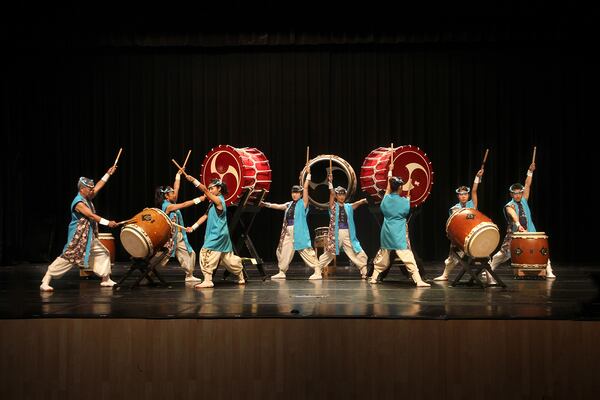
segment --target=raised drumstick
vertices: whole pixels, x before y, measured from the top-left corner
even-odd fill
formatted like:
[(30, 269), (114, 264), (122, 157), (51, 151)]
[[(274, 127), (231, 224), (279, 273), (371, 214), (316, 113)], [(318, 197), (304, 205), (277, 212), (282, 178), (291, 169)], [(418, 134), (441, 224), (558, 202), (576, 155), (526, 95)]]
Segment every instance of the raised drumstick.
[(188, 152), (188, 153), (183, 164), (183, 167), (181, 168), (185, 169), (190, 155), (191, 153), (191, 148)]
[(534, 146), (532, 160), (532, 164), (535, 163), (536, 155), (536, 146)]
[(122, 148), (120, 148), (116, 158), (114, 162), (113, 166), (117, 166), (118, 161), (122, 152)]
[(332, 174), (332, 157), (330, 154), (329, 161), (329, 173)]
[(179, 164), (173, 159), (171, 160), (175, 165), (184, 175), (186, 177), (188, 176)]
[(489, 147), (488, 150), (487, 148), (482, 162), (481, 169), (484, 169), (484, 166), (487, 160), (489, 151)]
[(309, 146), (307, 146), (306, 151), (306, 165), (308, 165), (309, 161)]

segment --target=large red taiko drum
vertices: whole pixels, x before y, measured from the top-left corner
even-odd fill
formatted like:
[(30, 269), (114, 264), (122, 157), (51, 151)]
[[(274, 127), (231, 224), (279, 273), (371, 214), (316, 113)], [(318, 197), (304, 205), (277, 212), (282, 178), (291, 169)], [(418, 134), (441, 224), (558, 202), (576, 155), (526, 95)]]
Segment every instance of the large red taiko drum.
[[(410, 185), (411, 207), (416, 207), (422, 204), (429, 196), (433, 183), (434, 174), (431, 163), (425, 152), (418, 147), (410, 145), (403, 145), (405, 146), (395, 147), (393, 153), (393, 160), (394, 164), (393, 175), (401, 177), (406, 182), (402, 189), (405, 195), (409, 188), (408, 178), (412, 179)], [(364, 160), (361, 169), (360, 179), (361, 189), (377, 203), (381, 201), (386, 190), (388, 177), (388, 169), (392, 152), (390, 147), (380, 147), (370, 152)]]
[(258, 149), (249, 147), (243, 148), (238, 148), (228, 145), (219, 145), (211, 150), (206, 156), (202, 165), (200, 175), (200, 179), (203, 184), (208, 186), (213, 178), (218, 178), (227, 184), (228, 194), (224, 196), (226, 205), (237, 205), (245, 190), (250, 190), (252, 193), (247, 201), (251, 204), (256, 203), (261, 192), (269, 193), (271, 181), (271, 171), (269, 161), (263, 153)]

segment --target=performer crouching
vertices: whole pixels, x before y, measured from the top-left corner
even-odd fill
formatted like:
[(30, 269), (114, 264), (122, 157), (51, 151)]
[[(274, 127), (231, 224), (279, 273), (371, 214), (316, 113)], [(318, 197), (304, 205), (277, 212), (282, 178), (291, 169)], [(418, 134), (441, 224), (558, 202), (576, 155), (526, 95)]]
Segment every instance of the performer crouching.
[(329, 205), (329, 212), (330, 216), (329, 231), (325, 250), (319, 258), (319, 269), (321, 270), (326, 266), (334, 259), (334, 255), (340, 255), (340, 248), (342, 248), (354, 265), (358, 268), (362, 279), (367, 279), (367, 264), (368, 258), (357, 239), (353, 213), (355, 209), (367, 203), (367, 199), (363, 199), (353, 203), (345, 203), (347, 192), (345, 188), (339, 186), (333, 189), (331, 172), (329, 175), (329, 188), (330, 192)]
[[(483, 168), (477, 172), (473, 182), (472, 191), (469, 187), (461, 186), (455, 190), (459, 202), (449, 209), (449, 216), (458, 211), (464, 208), (478, 209), (478, 201), (477, 190), (484, 172)], [(434, 279), (434, 281), (447, 281), (450, 273), (460, 261), (464, 253), (451, 243), (448, 258), (444, 261), (445, 265), (445, 268), (442, 274)]]
[[(167, 186), (165, 187), (161, 186), (156, 189), (155, 196), (156, 207), (161, 208), (169, 217), (174, 222), (179, 225), (184, 226), (183, 216), (180, 210), (198, 204), (205, 199), (206, 195), (178, 204), (177, 202), (180, 183), (181, 172), (177, 172), (173, 187)], [(189, 242), (187, 236), (187, 232), (174, 225), (173, 228), (173, 250), (169, 257), (176, 257), (180, 265), (186, 273), (185, 282), (199, 282), (202, 280), (193, 276), (196, 259), (196, 254)]]
[(81, 177), (77, 184), (78, 192), (71, 204), (71, 220), (68, 230), (68, 239), (61, 255), (56, 258), (48, 267), (47, 271), (42, 280), (40, 287), (40, 291), (54, 291), (50, 284), (52, 278), (60, 278), (74, 266), (82, 263), (86, 267), (91, 266), (95, 274), (101, 278), (100, 287), (111, 287), (117, 283), (110, 279), (111, 270), (110, 253), (98, 239), (98, 223), (111, 228), (117, 227), (117, 222), (107, 220), (96, 214), (95, 208), (92, 201), (116, 170), (114, 165), (107, 172), (96, 186), (92, 179)]
[[(532, 163), (527, 172), (527, 176), (524, 187), (521, 183), (515, 183), (509, 187), (509, 191), (512, 198), (504, 207), (504, 213), (507, 223), (507, 233), (499, 251), (493, 256), (489, 263), (493, 271), (498, 266), (511, 258), (511, 243), (514, 232), (536, 232), (536, 228), (532, 219), (531, 212), (528, 203), (533, 174), (535, 167), (535, 163)], [(548, 259), (546, 270), (546, 279), (552, 279), (557, 278), (553, 273), (550, 259)], [(489, 284), (494, 284), (495, 281), (488, 273), (487, 280)]]
[(322, 271), (319, 265), (319, 261), (312, 246), (306, 217), (308, 213), (309, 202), (308, 189), (309, 182), (311, 177), (309, 169), (303, 187), (295, 184), (291, 190), (292, 201), (281, 204), (262, 202), (260, 206), (285, 211), (280, 238), (276, 254), (278, 261), (279, 272), (271, 277), (271, 279), (286, 279), (286, 274), (295, 252), (297, 250), (304, 262), (316, 271), (307, 279), (322, 279)]
[(374, 260), (374, 271), (369, 282), (374, 284), (378, 282), (378, 275), (390, 267), (390, 260), (391, 252), (395, 252), (400, 259), (405, 265), (417, 287), (428, 287), (431, 285), (422, 280), (412, 252), (408, 238), (407, 223), (406, 219), (410, 212), (410, 197), (401, 197), (403, 182), (401, 178), (392, 176), (393, 165), (390, 164), (388, 175), (388, 185), (383, 199), (380, 206), (384, 219), (380, 237), (381, 247)]
[(206, 214), (199, 218), (197, 222), (191, 227), (186, 229), (187, 233), (190, 233), (197, 229), (202, 223), (206, 222), (206, 228), (204, 242), (200, 252), (200, 264), (201, 270), (204, 276), (202, 283), (196, 284), (195, 288), (209, 288), (214, 287), (213, 278), (213, 274), (221, 262), (229, 272), (238, 277), (238, 284), (245, 284), (243, 273), (242, 259), (234, 254), (227, 223), (226, 203), (223, 195), (228, 193), (226, 184), (218, 179), (213, 179), (207, 187), (188, 174), (187, 179), (192, 182), (198, 188), (202, 190), (211, 203)]

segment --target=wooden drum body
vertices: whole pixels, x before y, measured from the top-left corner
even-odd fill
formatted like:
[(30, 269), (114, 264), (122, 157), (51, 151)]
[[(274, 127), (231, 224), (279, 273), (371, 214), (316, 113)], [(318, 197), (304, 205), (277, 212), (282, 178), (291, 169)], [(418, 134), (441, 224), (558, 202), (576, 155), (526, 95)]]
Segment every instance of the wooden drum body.
[(545, 276), (546, 269), (549, 258), (549, 251), (548, 236), (543, 232), (516, 232), (512, 234), (511, 245), (511, 264), (515, 276), (523, 276), (530, 274), (541, 276)]
[(476, 209), (464, 208), (455, 212), (448, 218), (446, 226), (446, 233), (451, 242), (458, 247), (468, 255), (475, 258), (481, 258), (488, 257), (498, 246), (500, 239), (499, 229), (492, 221), (492, 220)]
[(122, 228), (120, 235), (120, 239), (122, 244), (125, 249), (132, 257), (145, 259), (153, 255), (167, 243), (172, 234), (172, 222), (164, 212), (156, 208), (146, 208), (134, 216), (129, 224)]
[(111, 264), (115, 263), (116, 252), (116, 248), (115, 239), (112, 233), (99, 233), (98, 235), (98, 239), (102, 244), (108, 250), (110, 254), (110, 258)]

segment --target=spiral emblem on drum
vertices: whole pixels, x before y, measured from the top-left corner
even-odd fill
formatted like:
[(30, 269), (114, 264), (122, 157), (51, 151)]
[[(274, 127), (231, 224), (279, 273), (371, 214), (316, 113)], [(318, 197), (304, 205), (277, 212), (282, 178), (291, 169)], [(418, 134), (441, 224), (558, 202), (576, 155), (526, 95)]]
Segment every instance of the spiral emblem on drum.
[[(351, 165), (342, 158), (334, 155), (323, 154), (317, 156), (310, 160), (309, 165), (311, 172), (311, 181), (309, 184), (309, 200), (312, 205), (319, 209), (324, 210), (328, 208), (329, 200), (329, 196), (328, 177), (330, 160), (331, 158), (333, 181), (333, 187), (341, 186), (345, 188), (347, 192), (347, 201), (351, 200), (356, 190), (356, 175)], [(302, 186), (307, 174), (306, 167), (300, 173), (299, 181)]]
[[(428, 197), (431, 192), (434, 174), (431, 163), (426, 153), (418, 147), (410, 145), (406, 145), (398, 147), (394, 147), (393, 154), (393, 175), (401, 177), (406, 182), (402, 189), (405, 195), (410, 189), (411, 199), (411, 207), (416, 207), (422, 204)], [(361, 168), (361, 174), (360, 178), (362, 190), (377, 202), (381, 201), (387, 185), (387, 175), (392, 153), (391, 148), (380, 147), (372, 151), (365, 159)]]
[(262, 152), (255, 148), (238, 148), (228, 145), (220, 145), (211, 150), (205, 157), (204, 161), (201, 168), (201, 180), (207, 187), (211, 180), (215, 178), (222, 180), (227, 186), (228, 190), (228, 194), (224, 195), (225, 201), (227, 206), (238, 203), (245, 190), (250, 190), (251, 192), (248, 202), (252, 204), (257, 201), (260, 193), (268, 194), (271, 182), (271, 171), (268, 159)]

